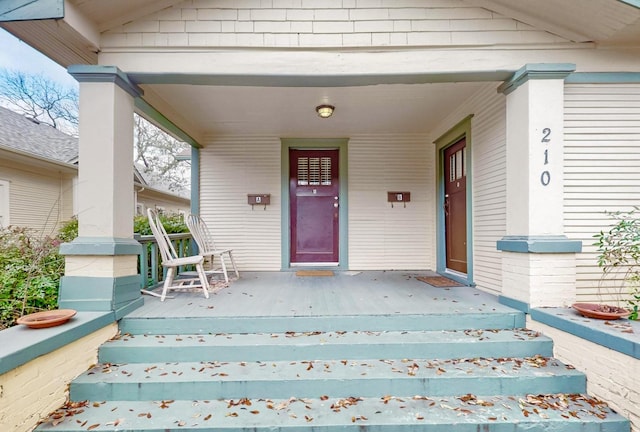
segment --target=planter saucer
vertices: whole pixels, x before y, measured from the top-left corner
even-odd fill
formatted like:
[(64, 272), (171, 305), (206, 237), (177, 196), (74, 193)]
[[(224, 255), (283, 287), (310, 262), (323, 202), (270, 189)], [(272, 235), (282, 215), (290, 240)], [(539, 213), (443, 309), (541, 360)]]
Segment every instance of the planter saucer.
[(58, 309), (54, 310), (44, 311), (26, 315), (17, 319), (17, 324), (25, 325), (31, 328), (46, 328), (60, 325), (66, 322), (77, 313), (72, 309)]
[(610, 320), (614, 320), (628, 316), (631, 313), (627, 310), (619, 307), (599, 304), (585, 303), (576, 303), (571, 306), (582, 315), (590, 318)]

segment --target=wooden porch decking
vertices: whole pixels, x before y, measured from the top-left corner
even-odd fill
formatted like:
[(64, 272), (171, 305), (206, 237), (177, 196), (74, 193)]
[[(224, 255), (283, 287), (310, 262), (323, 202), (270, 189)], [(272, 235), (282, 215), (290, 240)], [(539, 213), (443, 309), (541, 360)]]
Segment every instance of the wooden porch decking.
[(242, 272), (240, 279), (231, 281), (228, 286), (212, 294), (209, 299), (205, 299), (200, 290), (172, 292), (173, 298), (161, 302), (159, 298), (145, 295), (145, 305), (129, 314), (128, 318), (207, 317), (275, 317), (353, 316), (364, 315), (410, 315), (484, 313), (490, 314), (514, 310), (499, 303), (495, 296), (470, 287), (434, 287), (415, 278), (419, 276), (438, 276), (432, 271), (336, 271), (333, 276), (297, 276), (295, 272)]

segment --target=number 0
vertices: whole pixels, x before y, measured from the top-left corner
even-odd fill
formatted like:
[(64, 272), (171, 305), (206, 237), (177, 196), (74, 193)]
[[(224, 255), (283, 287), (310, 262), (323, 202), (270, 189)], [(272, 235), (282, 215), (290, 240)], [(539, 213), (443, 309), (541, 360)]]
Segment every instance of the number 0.
[(543, 186), (547, 186), (550, 182), (550, 175), (549, 171), (543, 171), (541, 174), (540, 180)]

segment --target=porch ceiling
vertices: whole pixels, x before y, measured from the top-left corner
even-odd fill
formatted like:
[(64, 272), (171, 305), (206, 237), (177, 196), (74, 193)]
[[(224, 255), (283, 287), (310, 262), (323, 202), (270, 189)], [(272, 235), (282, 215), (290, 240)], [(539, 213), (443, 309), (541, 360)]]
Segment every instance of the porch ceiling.
[[(391, 84), (349, 87), (284, 87), (220, 86), (169, 84), (144, 85), (143, 88), (163, 100), (173, 111), (181, 114), (201, 136), (214, 135), (253, 135), (287, 137), (347, 137), (360, 134), (426, 134), (431, 132), (442, 119), (483, 86), (489, 85), (497, 88), (498, 83), (471, 82), (463, 83)], [(325, 103), (335, 105), (335, 111), (332, 117), (323, 120), (316, 114), (315, 107)]]

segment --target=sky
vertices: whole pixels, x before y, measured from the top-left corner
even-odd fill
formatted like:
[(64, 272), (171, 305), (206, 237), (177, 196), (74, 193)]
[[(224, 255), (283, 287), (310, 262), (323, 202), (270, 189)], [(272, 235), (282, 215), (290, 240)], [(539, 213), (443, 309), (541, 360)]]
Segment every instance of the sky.
[(0, 69), (18, 70), (32, 75), (42, 74), (51, 80), (59, 83), (66, 87), (71, 86), (77, 87), (77, 83), (74, 78), (69, 75), (65, 69), (25, 43), (21, 41), (0, 27)]

